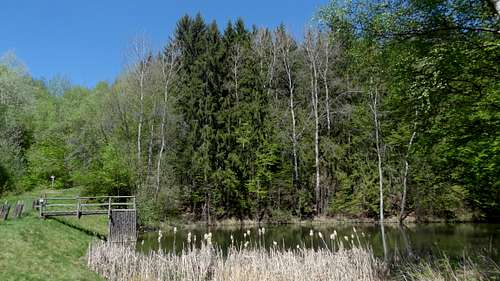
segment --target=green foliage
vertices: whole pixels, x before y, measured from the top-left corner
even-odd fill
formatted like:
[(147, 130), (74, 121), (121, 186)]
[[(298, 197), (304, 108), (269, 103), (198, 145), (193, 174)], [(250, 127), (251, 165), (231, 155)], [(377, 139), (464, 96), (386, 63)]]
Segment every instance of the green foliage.
[(134, 194), (132, 171), (122, 156), (123, 155), (116, 147), (111, 144), (109, 144), (102, 148), (98, 162), (90, 170), (87, 174), (80, 175), (81, 179), (78, 181), (87, 187), (86, 192), (93, 195), (130, 195)]
[[(113, 84), (99, 83), (93, 90), (71, 85), (66, 78), (57, 77), (45, 83), (31, 79), (19, 64), (11, 61), (0, 65), (0, 193), (50, 186), (50, 176), (55, 175), (55, 188), (83, 187), (87, 194), (138, 194), (141, 221), (151, 225), (175, 215), (198, 221), (229, 218), (286, 221), (292, 216), (311, 217), (318, 214), (317, 205), (325, 214), (375, 218), (379, 214), (378, 155), (382, 163), (384, 214), (399, 217), (405, 192), (405, 214), (423, 220), (433, 217), (454, 219), (470, 211), (482, 219), (500, 216), (500, 114), (498, 15), (486, 1), (332, 1), (318, 12), (315, 48), (318, 69), (316, 86), (306, 43), (290, 37), (283, 25), (274, 30), (258, 29), (248, 30), (241, 18), (221, 30), (215, 22), (208, 23), (199, 15), (181, 17), (172, 39), (158, 55), (146, 49), (136, 56)], [(314, 119), (314, 84), (318, 91), (318, 129)], [(319, 159), (315, 159), (315, 140), (319, 142)], [(319, 187), (316, 186), (316, 166), (319, 170)], [(374, 110), (380, 127), (375, 128)], [(375, 138), (376, 129), (380, 136), (380, 143)]]

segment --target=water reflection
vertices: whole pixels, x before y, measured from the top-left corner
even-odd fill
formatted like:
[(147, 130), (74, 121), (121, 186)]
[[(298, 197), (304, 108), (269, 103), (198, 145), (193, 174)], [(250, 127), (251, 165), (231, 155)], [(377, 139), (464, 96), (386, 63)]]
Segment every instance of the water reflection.
[[(188, 233), (191, 233), (191, 242), (195, 245), (199, 246), (206, 233), (212, 233), (211, 242), (224, 250), (233, 245), (243, 247), (246, 241), (249, 247), (277, 247), (291, 249), (298, 247), (317, 248), (334, 247), (330, 240), (335, 232), (335, 239), (353, 240), (372, 247), (376, 255), (384, 259), (405, 256), (440, 256), (444, 254), (451, 258), (459, 258), (469, 254), (479, 253), (490, 257), (497, 262), (500, 262), (500, 224), (440, 224), (412, 225), (405, 227), (389, 224), (382, 228), (378, 225), (370, 224), (324, 224), (320, 225), (297, 225), (265, 226), (264, 233), (259, 233), (259, 227), (222, 227), (208, 228), (204, 227), (190, 228), (178, 227), (174, 234), (173, 227), (163, 230), (159, 240), (158, 232), (150, 232), (141, 234), (137, 244), (137, 250), (144, 252), (161, 249), (165, 251), (174, 251), (180, 253), (187, 244)], [(311, 237), (311, 229), (314, 233)]]

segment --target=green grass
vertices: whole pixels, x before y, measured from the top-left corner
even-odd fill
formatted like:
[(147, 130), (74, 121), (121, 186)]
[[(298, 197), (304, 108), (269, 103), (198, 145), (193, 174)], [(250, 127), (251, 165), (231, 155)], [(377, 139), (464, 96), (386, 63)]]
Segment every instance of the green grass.
[(45, 193), (49, 196), (76, 196), (80, 194), (80, 189), (74, 188), (63, 190), (40, 190), (19, 194), (10, 194), (0, 199), (1, 203), (8, 202), (12, 204), (20, 200), (25, 202), (25, 213), (23, 217), (17, 220), (12, 220), (13, 205), (8, 221), (0, 221), (0, 280), (5, 281), (16, 280), (104, 280), (87, 268), (85, 255), (90, 242), (97, 238), (87, 233), (94, 233), (105, 236), (107, 227), (107, 218), (103, 216), (93, 216), (78, 218), (69, 217), (45, 220), (38, 218), (38, 214), (31, 208), (33, 200)]
[(95, 238), (83, 232), (67, 226), (54, 220), (43, 220), (31, 215), (18, 220), (10, 220), (0, 223), (0, 280), (6, 281), (15, 280), (103, 280), (87, 268), (85, 256), (89, 243)]

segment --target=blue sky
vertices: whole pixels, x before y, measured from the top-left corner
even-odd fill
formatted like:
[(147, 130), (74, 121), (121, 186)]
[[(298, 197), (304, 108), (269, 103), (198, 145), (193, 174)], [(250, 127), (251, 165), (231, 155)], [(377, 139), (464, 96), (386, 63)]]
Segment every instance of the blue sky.
[(183, 15), (201, 13), (207, 21), (216, 20), (219, 25), (224, 27), (228, 20), (242, 17), (248, 26), (254, 24), (258, 26), (274, 27), (283, 22), (295, 36), (300, 36), (317, 9), (328, 2), (328, 0), (250, 0), (244, 1), (226, 0), (61, 0), (2, 0), (0, 7), (0, 55), (8, 51), (14, 51), (18, 58), (26, 64), (30, 73), (36, 78), (50, 78), (55, 75), (63, 75), (76, 84), (91, 86), (102, 80), (112, 81), (120, 71), (124, 64), (124, 53), (130, 40), (139, 34), (144, 34), (149, 37), (156, 50), (165, 43), (174, 30), (177, 20)]

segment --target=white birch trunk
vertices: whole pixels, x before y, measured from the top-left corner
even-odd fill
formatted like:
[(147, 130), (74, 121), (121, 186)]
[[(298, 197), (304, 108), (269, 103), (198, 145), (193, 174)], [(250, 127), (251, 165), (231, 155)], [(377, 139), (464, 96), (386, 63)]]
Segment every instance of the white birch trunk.
[(290, 63), (291, 40), (288, 35), (283, 32), (278, 32), (279, 41), (280, 41), (279, 47), (281, 52), (281, 56), (283, 64), (287, 77), (289, 100), (289, 108), (291, 116), (292, 130), (292, 148), (294, 171), (294, 184), (297, 184), (299, 181), (298, 158), (297, 148), (298, 144), (296, 117), (295, 110), (294, 95), (295, 95), (292, 75), (292, 71)]
[(314, 117), (315, 131), (314, 130), (315, 162), (315, 197), (316, 213), (319, 214), (321, 213), (321, 201), (320, 174), (319, 151), (319, 125), (318, 102), (318, 60), (319, 34), (314, 31), (309, 31), (306, 36), (305, 45), (306, 53), (309, 61), (311, 74), (311, 99)]
[(378, 90), (376, 87), (374, 97), (372, 93), (372, 100), (371, 109), (373, 114), (375, 130), (375, 134), (376, 148), (378, 162), (379, 186), (379, 203), (380, 219), (380, 223), (383, 224), (384, 222), (384, 209), (383, 186), (383, 176), (382, 159), (382, 155), (380, 139), (380, 128), (378, 112), (378, 103), (379, 95)]
[(177, 60), (175, 46), (172, 46), (173, 49), (167, 55), (163, 55), (160, 61), (161, 74), (163, 82), (163, 98), (162, 115), (160, 128), (160, 132), (161, 142), (160, 149), (158, 155), (156, 171), (156, 186), (155, 199), (157, 199), (159, 194), (160, 186), (160, 180), (162, 161), (166, 145), (166, 136), (165, 129), (166, 131), (167, 111), (167, 106), (170, 88), (171, 79), (175, 72), (176, 68)]
[[(414, 123), (413, 132), (410, 138), (408, 145), (407, 152), (405, 156), (404, 163), (403, 187), (403, 191), (402, 195), (400, 212), (398, 220), (399, 220), (399, 224), (402, 224), (404, 219), (405, 219), (405, 211), (407, 192), (407, 186), (409, 167), (409, 156), (413, 142), (416, 136), (416, 132), (417, 122), (415, 121)], [(418, 114), (418, 110), (415, 114), (415, 118), (417, 118)]]

